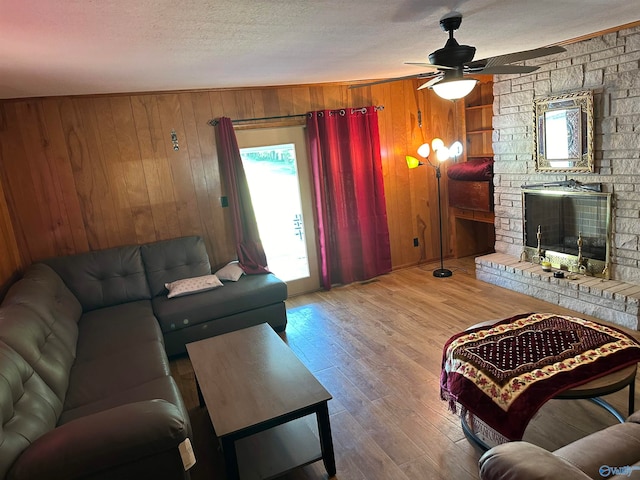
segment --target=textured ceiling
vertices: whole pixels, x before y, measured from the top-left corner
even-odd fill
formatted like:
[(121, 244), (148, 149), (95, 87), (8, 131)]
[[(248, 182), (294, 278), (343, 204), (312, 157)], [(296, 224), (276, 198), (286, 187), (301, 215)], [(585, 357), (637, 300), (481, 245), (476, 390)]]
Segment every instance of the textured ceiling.
[(448, 36), (438, 25), (440, 17), (454, 10), (463, 14), (462, 26), (455, 34), (459, 42), (477, 47), (476, 59), (548, 45), (640, 20), (640, 6), (635, 0), (325, 0), (0, 0), (0, 98), (103, 93), (278, 85), (388, 78), (422, 72), (416, 67), (403, 65), (403, 61), (426, 62), (429, 53), (443, 46)]

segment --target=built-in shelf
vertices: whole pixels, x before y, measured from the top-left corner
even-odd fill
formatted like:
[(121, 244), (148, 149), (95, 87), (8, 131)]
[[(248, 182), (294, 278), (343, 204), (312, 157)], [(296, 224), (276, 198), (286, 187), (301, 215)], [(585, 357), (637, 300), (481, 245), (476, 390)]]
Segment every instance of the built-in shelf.
[(464, 114), (464, 118), (466, 145), (466, 159), (468, 160), (473, 158), (493, 156), (492, 146), (493, 138), (493, 129), (492, 125), (493, 109), (493, 83), (490, 77), (480, 82), (476, 87), (465, 99)]
[[(464, 107), (459, 111), (462, 116), (463, 134), (466, 143), (465, 154), (465, 160), (494, 157), (492, 145), (493, 139), (493, 84), (492, 77), (483, 78), (473, 91), (465, 99)], [(495, 240), (494, 212), (471, 210), (451, 207), (450, 212), (452, 226), (454, 230), (455, 257), (483, 254), (493, 251)]]
[(465, 107), (465, 108), (468, 112), (470, 110), (481, 109), (492, 109), (493, 105), (491, 104), (484, 104), (480, 105), (470, 105)]

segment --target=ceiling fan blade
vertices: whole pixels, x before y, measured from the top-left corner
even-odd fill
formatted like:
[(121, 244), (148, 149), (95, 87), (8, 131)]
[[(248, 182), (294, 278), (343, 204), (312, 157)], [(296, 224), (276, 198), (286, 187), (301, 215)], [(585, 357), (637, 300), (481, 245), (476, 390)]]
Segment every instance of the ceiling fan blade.
[(441, 81), (444, 77), (443, 75), (434, 78), (423, 84), (419, 86), (417, 90), (419, 90), (430, 87)]
[(487, 66), (487, 60), (489, 59), (481, 59), (483, 60), (478, 60), (466, 63), (463, 67), (465, 72), (474, 73), (475, 73), (479, 72)]
[(530, 73), (540, 68), (537, 66), (531, 66), (509, 65), (497, 65), (485, 68), (473, 73), (484, 74), (519, 74)]
[(443, 69), (447, 70), (448, 69), (455, 69), (455, 67), (441, 65), (437, 65), (429, 63), (413, 62), (404, 62), (404, 64), (408, 65), (419, 66), (423, 68)]
[(369, 82), (357, 84), (349, 85), (348, 89), (359, 88), (364, 87), (386, 83), (415, 78), (430, 78), (432, 75), (428, 73), (426, 74), (416, 74), (400, 77), (396, 77)]
[(467, 63), (466, 66), (472, 69), (479, 66), (490, 67), (528, 60), (567, 51), (564, 47), (558, 46), (552, 46), (550, 47), (543, 47), (525, 51), (491, 57)]

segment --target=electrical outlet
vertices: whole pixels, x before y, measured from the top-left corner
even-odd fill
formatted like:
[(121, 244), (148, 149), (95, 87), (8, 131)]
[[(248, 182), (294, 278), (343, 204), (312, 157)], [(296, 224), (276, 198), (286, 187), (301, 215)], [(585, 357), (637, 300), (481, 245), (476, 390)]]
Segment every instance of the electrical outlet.
[(416, 236), (413, 240), (413, 245), (414, 247), (418, 247), (419, 245), (419, 240)]

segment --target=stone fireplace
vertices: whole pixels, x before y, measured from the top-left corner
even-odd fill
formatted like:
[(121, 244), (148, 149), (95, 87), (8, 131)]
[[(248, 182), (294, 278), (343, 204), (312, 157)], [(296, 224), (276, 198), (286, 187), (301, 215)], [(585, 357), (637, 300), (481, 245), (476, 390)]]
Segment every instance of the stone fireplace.
[[(549, 58), (529, 61), (541, 68), (530, 74), (518, 76), (497, 75), (494, 79), (493, 138), (494, 163), (495, 253), (476, 258), (476, 275), (481, 280), (524, 293), (576, 311), (638, 330), (640, 291), (640, 126), (640, 27), (635, 26), (567, 45), (567, 51)], [(591, 89), (594, 101), (594, 169), (592, 173), (572, 174), (571, 177), (585, 184), (598, 183), (610, 198), (609, 246), (604, 249), (609, 263), (604, 276), (593, 276), (594, 271), (574, 272), (568, 267), (577, 263), (575, 252), (562, 253), (575, 256), (564, 263), (556, 262), (554, 270), (561, 269), (566, 273), (565, 278), (555, 278), (552, 272), (545, 272), (529, 258), (520, 259), (524, 249), (536, 249), (537, 224), (543, 225), (542, 218), (524, 222), (522, 185), (567, 182), (570, 178), (565, 172), (537, 172), (534, 157), (534, 99)], [(553, 237), (548, 231), (562, 228), (557, 225), (546, 229), (541, 225), (541, 244), (550, 252), (571, 247), (576, 231), (566, 227), (562, 240)], [(601, 242), (583, 239), (584, 254), (588, 243), (590, 257), (597, 256), (593, 251)]]
[[(522, 251), (519, 257), (498, 253), (476, 258), (476, 274), (479, 279), (526, 294), (633, 329), (638, 329), (640, 314), (640, 286), (609, 279), (612, 202), (612, 194), (587, 191), (549, 189), (544, 187), (540, 189), (522, 188)], [(552, 271), (545, 271), (541, 265), (543, 259), (551, 262)], [(562, 271), (563, 278), (554, 277), (553, 272)]]

